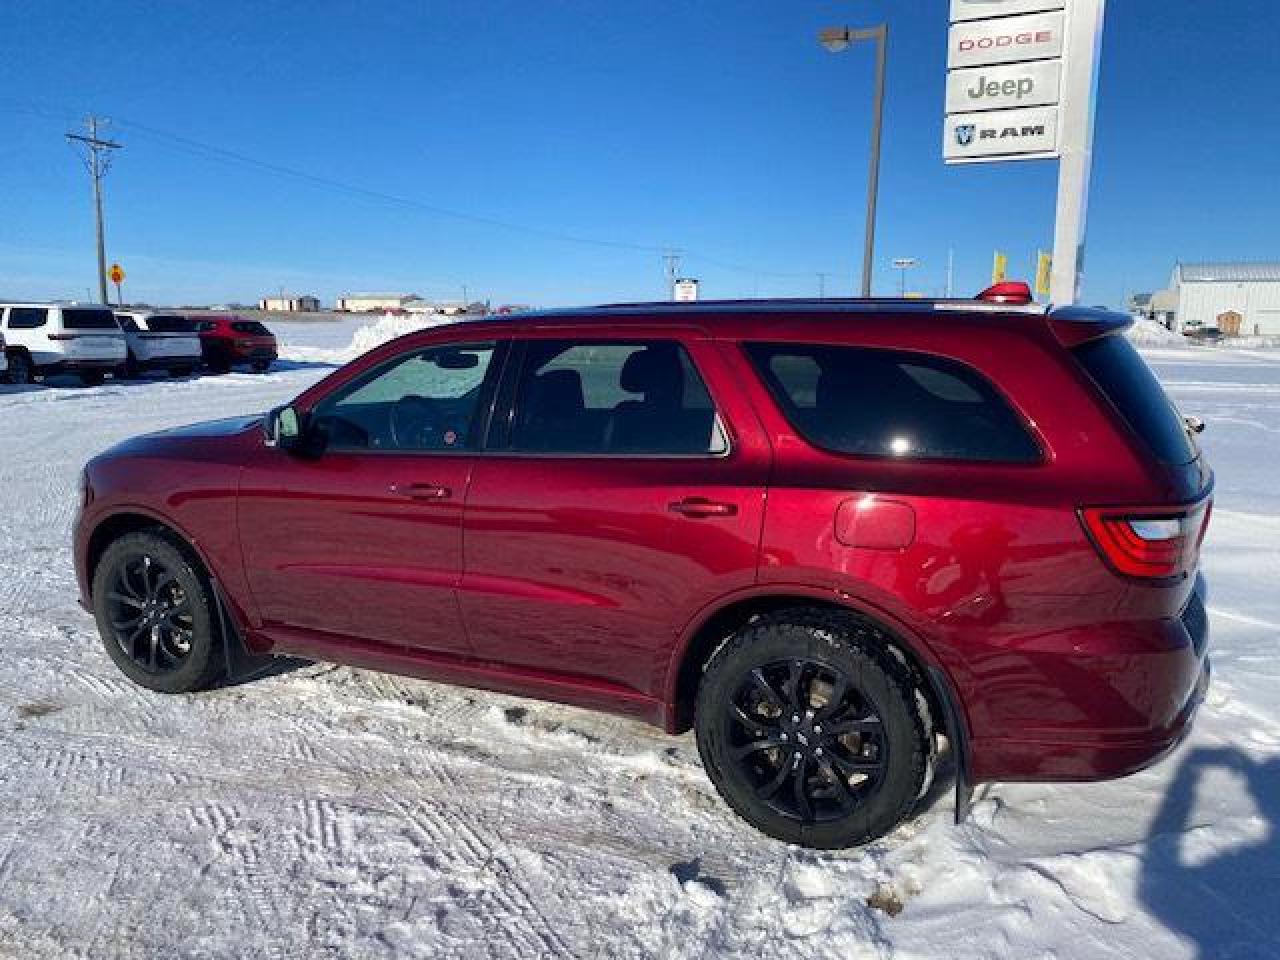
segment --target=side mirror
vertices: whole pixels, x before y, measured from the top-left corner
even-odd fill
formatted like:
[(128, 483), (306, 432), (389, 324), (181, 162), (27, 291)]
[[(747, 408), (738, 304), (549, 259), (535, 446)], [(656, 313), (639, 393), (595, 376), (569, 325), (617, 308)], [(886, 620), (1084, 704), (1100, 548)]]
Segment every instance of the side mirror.
[(264, 416), (262, 426), (265, 446), (289, 451), (301, 450), (306, 444), (306, 432), (303, 428), (302, 418), (292, 406), (288, 405), (272, 409)]
[(1204, 432), (1206, 424), (1200, 417), (1193, 415), (1189, 415), (1184, 417), (1187, 428), (1192, 432), (1198, 434)]

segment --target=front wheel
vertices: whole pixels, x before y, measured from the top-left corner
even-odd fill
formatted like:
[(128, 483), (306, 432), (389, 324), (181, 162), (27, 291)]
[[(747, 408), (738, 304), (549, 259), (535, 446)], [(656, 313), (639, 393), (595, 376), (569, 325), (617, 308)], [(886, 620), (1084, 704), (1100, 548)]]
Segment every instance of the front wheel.
[(167, 693), (181, 693), (202, 689), (214, 684), (223, 672), (223, 656), (212, 591), (189, 559), (169, 538), (154, 532), (128, 534), (112, 543), (103, 554), (93, 576), (94, 613), (107, 654), (132, 681), (150, 690)]
[(887, 833), (909, 815), (924, 788), (930, 753), (927, 711), (921, 705), (909, 670), (887, 651), (886, 636), (875, 625), (853, 615), (800, 608), (755, 619), (717, 650), (705, 670), (696, 701), (696, 740), (709, 777), (727, 803), (750, 824), (773, 838), (810, 847), (829, 849), (862, 845)]
[(83, 386), (90, 387), (101, 386), (105, 380), (105, 372), (97, 370), (90, 371), (83, 371), (79, 373), (79, 378)]
[(254, 361), (251, 367), (254, 373), (263, 374), (268, 372), (271, 366), (271, 361)]

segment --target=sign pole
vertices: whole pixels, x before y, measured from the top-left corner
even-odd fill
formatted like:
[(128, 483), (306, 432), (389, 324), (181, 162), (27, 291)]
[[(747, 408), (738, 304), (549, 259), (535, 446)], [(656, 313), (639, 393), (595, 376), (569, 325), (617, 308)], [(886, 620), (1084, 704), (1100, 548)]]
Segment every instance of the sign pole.
[(1099, 62), (1106, 0), (1071, 0), (1067, 7), (1066, 46), (1063, 69), (1060, 132), (1060, 159), (1050, 291), (1051, 302), (1058, 305), (1074, 304), (1078, 298), (1084, 258), (1086, 221), (1093, 146), (1093, 132)]

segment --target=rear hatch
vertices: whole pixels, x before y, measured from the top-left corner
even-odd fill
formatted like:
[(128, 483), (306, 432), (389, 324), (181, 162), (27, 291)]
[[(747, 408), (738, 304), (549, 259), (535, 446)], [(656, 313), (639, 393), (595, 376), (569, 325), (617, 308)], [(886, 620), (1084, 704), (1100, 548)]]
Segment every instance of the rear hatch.
[(124, 335), (120, 328), (113, 312), (105, 308), (81, 307), (68, 307), (61, 310), (62, 333), (49, 333), (49, 340), (66, 341), (66, 353), (70, 358), (91, 360), (123, 360), (126, 354)]
[(257, 356), (263, 356), (274, 355), (276, 351), (276, 339), (269, 329), (259, 322), (250, 320), (235, 320), (230, 325), (236, 346), (241, 351)]
[(194, 358), (200, 355), (201, 349), (196, 320), (176, 314), (156, 314), (148, 317), (143, 321), (144, 330), (140, 331), (139, 336), (146, 341), (149, 352), (154, 356), (182, 358)]
[(1073, 308), (1051, 314), (1053, 330), (1108, 405), (1109, 412), (1157, 481), (1153, 496), (1139, 504), (1082, 504), (1080, 512), (1083, 525), (1105, 562), (1120, 576), (1152, 585), (1185, 585), (1196, 576), (1201, 545), (1211, 512), (1212, 473), (1200, 449), (1194, 429), (1166, 393), (1153, 372), (1122, 332), (1131, 323), (1130, 318), (1108, 312)]

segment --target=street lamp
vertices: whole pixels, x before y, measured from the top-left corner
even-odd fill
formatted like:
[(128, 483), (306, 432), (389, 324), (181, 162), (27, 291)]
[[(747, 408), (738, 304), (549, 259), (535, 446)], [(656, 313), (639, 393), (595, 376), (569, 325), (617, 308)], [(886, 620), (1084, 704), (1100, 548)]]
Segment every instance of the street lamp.
[(880, 159), (888, 25), (881, 24), (874, 27), (855, 29), (847, 27), (825, 28), (819, 34), (819, 41), (829, 52), (840, 53), (859, 41), (875, 41), (877, 45), (877, 64), (874, 97), (872, 134), (862, 275), (862, 297), (870, 297), (874, 250), (874, 240)]

